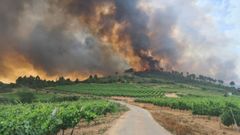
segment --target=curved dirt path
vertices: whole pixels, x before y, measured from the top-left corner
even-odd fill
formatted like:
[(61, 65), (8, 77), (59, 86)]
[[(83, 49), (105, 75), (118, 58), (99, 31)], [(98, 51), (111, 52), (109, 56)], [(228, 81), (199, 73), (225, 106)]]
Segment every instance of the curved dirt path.
[(150, 113), (146, 110), (136, 106), (121, 102), (120, 103), (127, 106), (130, 110), (127, 112), (117, 120), (115, 124), (106, 132), (106, 135), (170, 135), (172, 134), (158, 124), (153, 118)]

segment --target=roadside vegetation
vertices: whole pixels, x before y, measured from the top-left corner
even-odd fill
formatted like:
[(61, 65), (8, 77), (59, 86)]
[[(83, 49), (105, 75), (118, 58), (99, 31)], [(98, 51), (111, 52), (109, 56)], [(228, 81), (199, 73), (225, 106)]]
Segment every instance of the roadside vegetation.
[[(169, 107), (173, 109), (186, 110), (191, 111), (193, 115), (198, 115), (215, 116), (219, 117), (224, 125), (229, 126), (236, 125), (240, 126), (240, 92), (233, 80), (228, 86), (224, 81), (215, 79), (201, 75), (185, 74), (179, 72), (153, 71), (136, 72), (132, 69), (128, 69), (123, 74), (115, 73), (115, 75), (100, 78), (96, 75), (90, 75), (88, 79), (81, 81), (77, 79), (73, 81), (62, 77), (55, 81), (42, 80), (39, 76), (19, 77), (14, 84), (6, 84), (0, 83), (0, 134), (8, 135), (17, 134), (41, 135), (48, 134), (55, 134), (60, 132), (64, 133), (66, 129), (74, 131), (74, 127), (78, 124), (84, 121), (88, 123), (106, 114), (124, 111), (123, 107), (118, 104), (103, 100), (103, 98), (118, 97), (130, 97), (135, 98), (137, 102), (150, 103), (158, 106)], [(171, 98), (166, 96), (168, 95), (175, 95)]]
[(216, 116), (220, 116), (221, 120), (224, 125), (228, 126), (236, 124), (240, 127), (240, 101), (239, 97), (227, 97), (229, 98), (223, 97), (211, 97), (213, 98), (207, 97), (184, 97), (182, 98), (148, 98), (136, 99), (136, 102), (149, 103), (151, 103), (155, 105), (165, 107), (169, 107), (173, 109), (186, 110), (191, 110), (193, 115), (201, 115)]
[(29, 104), (7, 105), (1, 105), (0, 116), (0, 134), (5, 135), (21, 134), (42, 135), (47, 135), (45, 134), (52, 135), (57, 134), (61, 129), (64, 134), (64, 130), (69, 129), (67, 128), (72, 128), (72, 134), (74, 131), (74, 127), (82, 120), (83, 120), (89, 123), (93, 121), (98, 117), (102, 115), (107, 115), (105, 114), (119, 112), (121, 107), (118, 104), (102, 100), (91, 100), (81, 100), (74, 102), (50, 103), (39, 103)]

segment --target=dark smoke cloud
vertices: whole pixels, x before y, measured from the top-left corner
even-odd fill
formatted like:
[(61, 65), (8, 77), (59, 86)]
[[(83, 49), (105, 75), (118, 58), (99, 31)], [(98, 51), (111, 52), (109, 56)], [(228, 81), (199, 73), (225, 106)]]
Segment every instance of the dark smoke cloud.
[[(33, 25), (33, 27), (28, 37), (24, 38), (18, 35), (17, 31), (20, 25), (19, 20), (23, 17), (25, 12), (29, 15), (36, 11), (35, 15), (41, 14), (36, 10), (36, 1), (30, 1), (18, 0), (17, 2), (13, 0), (0, 0), (0, 13), (1, 17), (0, 24), (1, 31), (0, 44), (0, 53), (1, 51), (0, 60), (0, 70), (1, 76), (6, 75), (11, 73), (11, 68), (8, 67), (4, 61), (6, 54), (11, 53), (17, 53), (24, 56), (33, 66), (36, 70), (42, 70), (50, 76), (63, 74), (63, 75), (74, 72), (110, 74), (128, 67), (128, 65), (116, 54), (112, 50), (112, 48), (105, 45), (90, 33), (82, 39), (82, 42), (75, 38), (73, 33), (68, 33), (68, 25), (73, 21), (63, 22), (57, 22), (56, 25), (54, 21), (67, 16), (54, 16), (56, 11), (52, 11), (49, 9), (49, 14), (44, 15), (40, 21)], [(45, 9), (46, 3), (50, 8), (54, 8), (58, 5), (51, 5), (58, 1), (51, 1), (41, 0), (40, 3), (43, 3), (39, 8)], [(29, 20), (28, 24), (34, 23)], [(68, 19), (74, 19), (73, 17)], [(24, 7), (28, 6), (28, 8)]]
[[(86, 23), (90, 23), (88, 22), (92, 20), (91, 16), (96, 16), (95, 8), (100, 5), (108, 4), (110, 3), (114, 5), (115, 7), (115, 11), (113, 15), (101, 16), (102, 18), (100, 23), (99, 21), (99, 26), (98, 26), (100, 29), (98, 34), (110, 33), (113, 27), (113, 22), (123, 23), (127, 23), (128, 25), (124, 30), (119, 33), (122, 37), (126, 36), (130, 37), (131, 42), (134, 53), (140, 58), (143, 66), (147, 65), (152, 69), (158, 69), (159, 67), (159, 61), (155, 60), (152, 56), (148, 56), (147, 53), (149, 50), (151, 46), (150, 40), (148, 36), (148, 31), (147, 27), (149, 20), (149, 18), (145, 12), (140, 9), (139, 10), (138, 3), (139, 5), (139, 0), (101, 0), (99, 1), (91, 0), (87, 2), (83, 1), (75, 1), (73, 0), (68, 4), (67, 8), (69, 13), (75, 16), (84, 16)], [(90, 18), (87, 18), (89, 14)]]
[[(164, 10), (161, 10), (159, 9), (153, 12), (151, 17), (150, 22), (149, 28), (152, 33), (154, 33), (152, 37), (151, 38), (151, 46), (153, 49), (153, 54), (157, 56), (159, 56), (163, 59), (167, 60), (169, 62), (170, 66), (174, 67), (177, 66), (177, 61), (181, 56), (182, 54), (180, 53), (184, 52), (184, 46), (183, 46), (179, 43), (176, 42), (176, 38), (175, 40), (172, 36), (171, 37), (174, 26), (176, 26), (177, 22), (177, 13), (171, 8), (169, 7)], [(167, 67), (170, 69), (171, 69), (171, 67)]]
[(139, 9), (138, 6), (138, 1), (136, 0), (130, 0), (132, 1), (126, 0), (115, 0), (116, 10), (116, 20), (122, 22), (128, 22), (129, 24), (129, 26), (125, 29), (124, 34), (129, 34), (130, 37), (132, 42), (132, 46), (134, 51), (141, 59), (143, 63), (143, 64), (147, 64), (151, 69), (159, 69), (159, 62), (152, 57), (153, 56), (146, 55), (146, 52), (149, 51), (151, 45), (150, 40), (147, 34), (148, 32), (147, 26), (148, 24), (149, 18), (146, 13)]
[[(212, 55), (201, 58), (194, 55), (185, 55), (192, 51), (191, 47), (200, 52), (206, 52), (201, 48), (207, 48), (207, 51), (211, 51), (216, 48), (207, 47), (212, 43), (217, 44), (219, 39), (212, 35), (210, 40), (199, 31), (204, 30), (209, 27), (196, 27), (190, 23), (194, 20), (200, 22), (205, 21), (200, 12), (195, 12), (193, 6), (187, 2), (181, 5), (182, 0), (177, 1), (173, 4), (163, 0), (66, 0), (0, 0), (0, 77), (7, 76), (15, 69), (9, 68), (6, 58), (10, 54), (19, 55), (23, 57), (37, 70), (41, 70), (50, 76), (66, 74), (74, 72), (95, 73), (107, 74), (130, 68), (125, 57), (117, 53), (112, 45), (101, 40), (102, 37), (111, 35), (115, 24), (125, 24), (124, 28), (118, 31), (119, 40), (130, 40), (133, 53), (140, 59), (140, 65), (153, 69), (158, 69), (162, 67), (169, 69), (177, 69), (199, 73), (206, 73), (221, 78), (237, 78), (236, 74), (234, 70), (236, 66), (232, 60), (223, 60), (218, 57), (210, 59)], [(140, 6), (141, 2), (148, 2), (151, 1), (160, 2), (165, 8), (144, 9)], [(97, 8), (107, 6), (111, 6), (112, 12), (108, 14), (98, 13)], [(181, 38), (173, 36), (173, 31), (180, 26), (182, 33)], [(127, 46), (121, 45), (120, 50), (125, 56), (129, 51)], [(228, 75), (224, 74), (229, 68), (231, 71)], [(209, 33), (214, 33), (211, 28)], [(214, 75), (209, 69), (214, 70)]]
[[(0, 73), (1, 75), (6, 77), (8, 72), (11, 72), (5, 64), (5, 62), (4, 64), (6, 54), (14, 49), (15, 40), (17, 40), (16, 38), (15, 31), (19, 22), (18, 19), (24, 7), (24, 3), (26, 2), (19, 0), (20, 1), (10, 0), (0, 0), (0, 18), (1, 16), (0, 23)], [(27, 3), (27, 0), (26, 1)]]
[(1, 41), (5, 38), (10, 38), (8, 37), (14, 36), (14, 32), (18, 23), (19, 16), (21, 15), (21, 11), (22, 11), (24, 7), (24, 3), (27, 2), (28, 2), (28, 0), (24, 1), (20, 0), (17, 1), (13, 0), (1, 0), (0, 3), (0, 17), (1, 15), (0, 24), (0, 31), (1, 29), (0, 35)]
[(102, 5), (111, 3), (114, 0), (96, 0), (98, 1), (94, 0), (70, 0), (70, 1), (65, 8), (72, 14), (76, 16), (81, 16), (81, 15), (83, 16), (90, 15), (88, 16), (95, 15), (95, 9), (97, 6), (101, 6)]
[(41, 69), (45, 71), (50, 75), (54, 75), (63, 73), (80, 72), (96, 72), (94, 71), (114, 73), (124, 67), (119, 64), (123, 63), (113, 55), (111, 48), (108, 48), (103, 45), (93, 37), (90, 36), (85, 39), (83, 43), (81, 43), (72, 37), (72, 35), (66, 35), (64, 32), (64, 26), (60, 26), (49, 30), (45, 27), (39, 23), (34, 29), (30, 35), (29, 40), (25, 41), (24, 46), (20, 48), (21, 53), (29, 59), (36, 69)]
[(29, 3), (30, 5), (31, 1), (29, 0), (17, 0), (19, 1), (11, 0), (0, 0), (0, 18), (1, 16), (0, 23), (0, 58), (10, 51), (14, 49), (14, 47), (18, 41), (19, 39), (16, 33), (16, 29), (17, 29), (19, 24), (19, 20), (23, 10), (24, 10), (24, 5), (27, 3)]
[[(89, 27), (88, 25), (92, 24), (96, 19), (98, 13), (96, 12), (96, 8), (98, 7), (102, 7), (105, 5), (113, 4), (113, 0), (87, 0), (89, 1), (83, 0), (69, 0), (67, 4), (63, 2), (62, 4), (60, 1), (60, 7), (64, 8), (65, 13), (68, 14), (72, 15), (73, 17), (78, 18), (80, 17), (85, 25), (87, 25), (87, 27)], [(97, 34), (99, 36), (110, 33), (113, 27), (114, 23), (114, 15), (110, 14), (109, 15), (105, 15), (101, 14), (100, 17), (101, 19), (99, 20), (97, 29), (98, 29), (97, 33), (94, 34)], [(94, 31), (93, 29), (92, 31)]]

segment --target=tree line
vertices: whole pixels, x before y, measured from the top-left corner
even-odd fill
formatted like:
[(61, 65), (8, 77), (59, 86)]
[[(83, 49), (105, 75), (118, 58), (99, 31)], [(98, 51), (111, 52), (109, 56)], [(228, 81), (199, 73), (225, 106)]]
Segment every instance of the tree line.
[(32, 88), (39, 88), (50, 87), (60, 85), (69, 85), (78, 83), (81, 82), (77, 79), (74, 81), (70, 80), (69, 78), (59, 77), (56, 81), (50, 80), (41, 79), (39, 76), (33, 77), (35, 76), (28, 76), (30, 77), (25, 76), (16, 78), (16, 85), (19, 86), (26, 86)]
[[(113, 77), (102, 77), (100, 78), (96, 75), (90, 75), (87, 80), (81, 81), (77, 79), (73, 81), (68, 78), (60, 77), (56, 80), (48, 80), (42, 79), (38, 76), (21, 76), (16, 79), (16, 83), (14, 85), (13, 83), (9, 84), (8, 85), (0, 82), (0, 88), (2, 89), (12, 87), (10, 88), (21, 86), (26, 86), (32, 88), (38, 88), (51, 87), (59, 85), (68, 85), (80, 83), (99, 83), (103, 82), (105, 83), (124, 82), (128, 82), (132, 80), (131, 77), (129, 80), (129, 76), (125, 76), (125, 75), (121, 76), (117, 71)], [(136, 72), (134, 69), (127, 69), (129, 70), (125, 70), (124, 74), (131, 74), (135, 76), (142, 77), (159, 78), (163, 78), (163, 79), (179, 83), (186, 83), (197, 84), (206, 85), (204, 84), (211, 85), (218, 85), (222, 87), (227, 87), (226, 83), (222, 80), (215, 79), (207, 76), (201, 75), (191, 74), (187, 72), (187, 73), (180, 72), (176, 71), (170, 71), (172, 72), (161, 70), (149, 70)], [(234, 81), (229, 82), (230, 87), (235, 89), (236, 85)], [(159, 82), (157, 81), (153, 79), (155, 83)], [(132, 76), (133, 80), (134, 82), (134, 76), (133, 78)]]
[[(222, 80), (218, 79), (215, 79), (211, 77), (202, 75), (190, 74), (189, 72), (185, 73), (176, 71), (172, 71), (156, 70), (151, 70), (141, 71), (137, 72), (133, 70), (135, 69), (129, 69), (125, 71), (125, 73), (129, 73), (133, 74), (137, 76), (144, 77), (156, 77), (163, 78), (167, 80), (182, 83), (200, 84), (204, 84), (217, 85), (224, 87), (228, 87), (228, 84)], [(233, 81), (232, 80), (229, 84), (230, 87), (235, 89), (236, 83)]]

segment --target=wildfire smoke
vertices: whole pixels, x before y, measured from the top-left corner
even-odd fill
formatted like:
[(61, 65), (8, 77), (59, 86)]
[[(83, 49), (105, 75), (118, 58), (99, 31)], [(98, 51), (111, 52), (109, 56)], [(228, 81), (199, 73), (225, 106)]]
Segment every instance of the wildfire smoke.
[[(182, 60), (186, 57), (189, 51), (189, 47), (194, 43), (186, 37), (178, 24), (177, 12), (172, 5), (161, 0), (158, 2), (163, 4), (156, 8), (152, 3), (157, 0), (145, 1), (147, 0), (20, 0), (16, 1), (12, 0), (0, 0), (0, 14), (1, 18), (0, 23), (0, 80), (6, 82), (10, 82), (20, 75), (39, 75), (44, 78), (49, 79), (55, 78), (59, 76), (67, 76), (71, 78), (85, 78), (90, 74), (97, 74), (102, 75), (111, 74), (117, 71), (122, 71), (131, 67), (137, 70), (157, 70), (163, 68), (168, 70), (177, 69), (183, 70), (183, 67), (187, 65), (193, 67), (192, 59), (187, 62)], [(203, 72), (197, 69), (192, 72)], [(191, 5), (185, 9), (192, 8)]]

